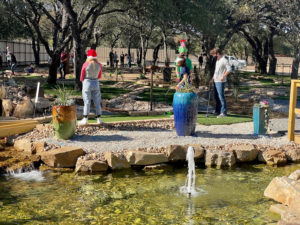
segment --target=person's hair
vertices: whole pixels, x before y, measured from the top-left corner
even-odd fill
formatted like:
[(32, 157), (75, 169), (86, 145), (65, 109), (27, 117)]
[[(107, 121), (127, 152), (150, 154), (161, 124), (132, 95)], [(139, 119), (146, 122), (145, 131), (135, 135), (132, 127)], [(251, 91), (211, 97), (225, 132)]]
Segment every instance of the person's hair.
[(220, 54), (221, 56), (222, 53), (220, 49), (219, 48), (215, 48), (211, 50), (210, 53), (211, 55), (216, 54)]
[(182, 58), (182, 59), (178, 61), (177, 66), (184, 67), (182, 66), (186, 66), (186, 62), (185, 58)]
[(87, 58), (86, 62), (91, 63), (93, 63), (93, 69), (95, 69), (95, 63), (99, 62), (98, 61), (97, 59)]
[(94, 63), (99, 61), (97, 59), (88, 58), (87, 57), (86, 62), (92, 63), (90, 62)]

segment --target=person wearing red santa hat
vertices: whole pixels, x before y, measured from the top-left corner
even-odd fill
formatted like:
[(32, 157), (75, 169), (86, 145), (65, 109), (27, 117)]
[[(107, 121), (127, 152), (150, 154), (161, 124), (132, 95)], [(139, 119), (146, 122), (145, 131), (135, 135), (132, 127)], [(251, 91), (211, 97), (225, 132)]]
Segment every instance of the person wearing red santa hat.
[(89, 112), (90, 114), (91, 97), (93, 97), (93, 101), (96, 108), (97, 121), (98, 125), (102, 123), (101, 118), (101, 106), (100, 104), (101, 100), (101, 96), (99, 82), (98, 80), (101, 78), (102, 72), (102, 66), (97, 60), (97, 54), (95, 50), (94, 49), (90, 49), (87, 54), (87, 59), (85, 63), (83, 64), (81, 72), (80, 80), (83, 84), (82, 91), (82, 93), (84, 104), (83, 119), (77, 124), (79, 125), (83, 125), (87, 124), (88, 118)]

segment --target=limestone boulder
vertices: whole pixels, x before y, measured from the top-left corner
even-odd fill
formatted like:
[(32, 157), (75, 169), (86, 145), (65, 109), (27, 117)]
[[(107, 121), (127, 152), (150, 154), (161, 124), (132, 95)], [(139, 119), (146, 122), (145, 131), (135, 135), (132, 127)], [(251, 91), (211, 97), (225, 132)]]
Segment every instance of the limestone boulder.
[(140, 151), (127, 151), (126, 153), (126, 157), (128, 161), (131, 165), (142, 165), (142, 166), (146, 165), (150, 165), (168, 162), (168, 160), (167, 156), (163, 153), (152, 153)]
[(274, 213), (276, 213), (282, 215), (288, 210), (288, 206), (281, 204), (274, 204), (272, 205), (271, 205), (269, 210)]
[(232, 152), (228, 152), (220, 150), (214, 150), (208, 149), (210, 150), (206, 150), (205, 157), (205, 165), (209, 167), (214, 166), (220, 167), (225, 166), (231, 167), (235, 165), (236, 164), (236, 160), (234, 155)]
[(46, 164), (51, 167), (60, 168), (70, 168), (75, 167), (78, 157), (79, 157), (85, 154), (85, 153), (82, 148), (78, 147), (75, 147), (69, 146), (67, 147), (63, 147), (52, 150), (47, 151), (40, 154), (41, 156), (41, 160)]
[(170, 162), (181, 161), (185, 161), (186, 159), (187, 150), (187, 146), (177, 145), (168, 145), (166, 149), (166, 154), (167, 158)]
[[(39, 96), (38, 101), (36, 104), (36, 110), (39, 112), (44, 112), (44, 110), (50, 108), (50, 107), (52, 104), (48, 99), (41, 97), (40, 98)], [(33, 102), (33, 104), (35, 100), (34, 98), (30, 100)]]
[(108, 168), (108, 166), (106, 162), (105, 161), (97, 160), (87, 160), (79, 158), (76, 163), (76, 167), (75, 172), (106, 172)]
[(43, 152), (46, 146), (46, 142), (44, 141), (36, 141), (32, 143), (34, 149), (34, 153), (37, 154), (39, 154)]
[(25, 99), (17, 104), (13, 114), (14, 117), (20, 118), (24, 118), (33, 116), (34, 109), (34, 105), (33, 104), (29, 98), (23, 98)]
[(185, 161), (186, 159), (187, 150), (189, 146), (192, 146), (194, 150), (194, 156), (195, 160), (203, 158), (205, 150), (203, 146), (199, 144), (194, 144), (190, 145), (183, 145), (185, 146), (177, 145), (173, 145), (167, 146), (166, 150), (166, 154), (170, 162), (181, 161)]
[(300, 149), (290, 149), (285, 153), (286, 155), (288, 160), (294, 162), (298, 162), (296, 163), (300, 162)]
[(258, 157), (257, 157), (259, 162), (261, 162), (266, 163), (265, 158), (264, 160), (263, 153), (265, 151), (259, 151), (258, 153)]
[(126, 169), (131, 167), (127, 159), (124, 154), (119, 154), (110, 152), (106, 152), (104, 155), (105, 160), (106, 160), (109, 167), (113, 170), (122, 169)]
[[(30, 98), (35, 98), (37, 89), (37, 86), (26, 86), (24, 87), (23, 88), (23, 89)], [(43, 87), (40, 86), (39, 89), (38, 97), (44, 97), (44, 91)]]
[(35, 154), (35, 149), (30, 138), (24, 138), (22, 139), (16, 140), (14, 143), (14, 148), (19, 151), (23, 151), (27, 153), (34, 154)]
[(273, 178), (273, 179), (265, 190), (264, 192), (264, 196), (265, 196), (272, 199), (285, 205), (290, 205), (294, 198), (295, 199), (300, 199), (300, 191), (299, 187), (300, 183), (297, 184), (297, 181), (291, 179), (285, 176), (283, 177), (277, 177)]
[(8, 117), (10, 117), (12, 115), (13, 109), (14, 109), (13, 104), (11, 99), (2, 99), (2, 112), (3, 116)]
[(273, 166), (276, 165), (281, 166), (286, 164), (287, 162), (287, 158), (284, 152), (277, 150), (267, 150), (262, 153), (262, 156), (263, 160), (267, 163), (265, 164)]
[[(199, 144), (192, 144), (189, 146), (193, 147), (194, 151), (194, 159), (196, 160), (201, 159), (203, 158), (205, 153), (205, 149), (203, 145)], [(188, 148), (188, 147), (187, 145), (186, 152)]]
[[(296, 181), (300, 180), (300, 170), (297, 170), (295, 171), (291, 174), (290, 174), (288, 178)], [(300, 182), (299, 183), (300, 185)]]
[(254, 145), (250, 144), (238, 144), (240, 145), (235, 145), (231, 146), (230, 151), (234, 152), (235, 156), (236, 156), (237, 162), (249, 162), (253, 161), (257, 158), (258, 154), (258, 151)]
[(285, 212), (281, 215), (281, 219), (278, 223), (278, 225), (300, 225), (300, 211), (294, 210), (289, 210)]
[(46, 145), (45, 141), (37, 141), (33, 142), (30, 138), (22, 138), (24, 139), (19, 139), (14, 141), (14, 148), (19, 151), (24, 151), (25, 153), (32, 154), (38, 154), (44, 151), (44, 149)]

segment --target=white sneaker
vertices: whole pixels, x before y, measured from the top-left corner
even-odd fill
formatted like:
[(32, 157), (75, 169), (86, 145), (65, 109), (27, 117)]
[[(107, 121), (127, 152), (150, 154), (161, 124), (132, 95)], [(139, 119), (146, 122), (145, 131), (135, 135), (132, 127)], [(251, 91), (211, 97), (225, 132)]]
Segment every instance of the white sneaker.
[(88, 120), (88, 118), (84, 117), (79, 123), (78, 121), (78, 125), (86, 125)]
[(100, 117), (98, 117), (97, 120), (97, 124), (102, 124), (102, 121)]
[(218, 116), (216, 117), (219, 118), (226, 117), (227, 115), (222, 113)]

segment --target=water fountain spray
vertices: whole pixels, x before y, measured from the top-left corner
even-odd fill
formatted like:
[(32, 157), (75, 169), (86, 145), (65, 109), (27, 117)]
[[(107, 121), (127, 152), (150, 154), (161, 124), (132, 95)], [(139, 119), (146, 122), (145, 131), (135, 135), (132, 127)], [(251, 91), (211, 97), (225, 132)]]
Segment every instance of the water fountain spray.
[(188, 173), (186, 183), (187, 193), (189, 197), (195, 192), (195, 166), (194, 155), (194, 151), (193, 147), (189, 146), (188, 149), (186, 157), (186, 159), (188, 162)]

